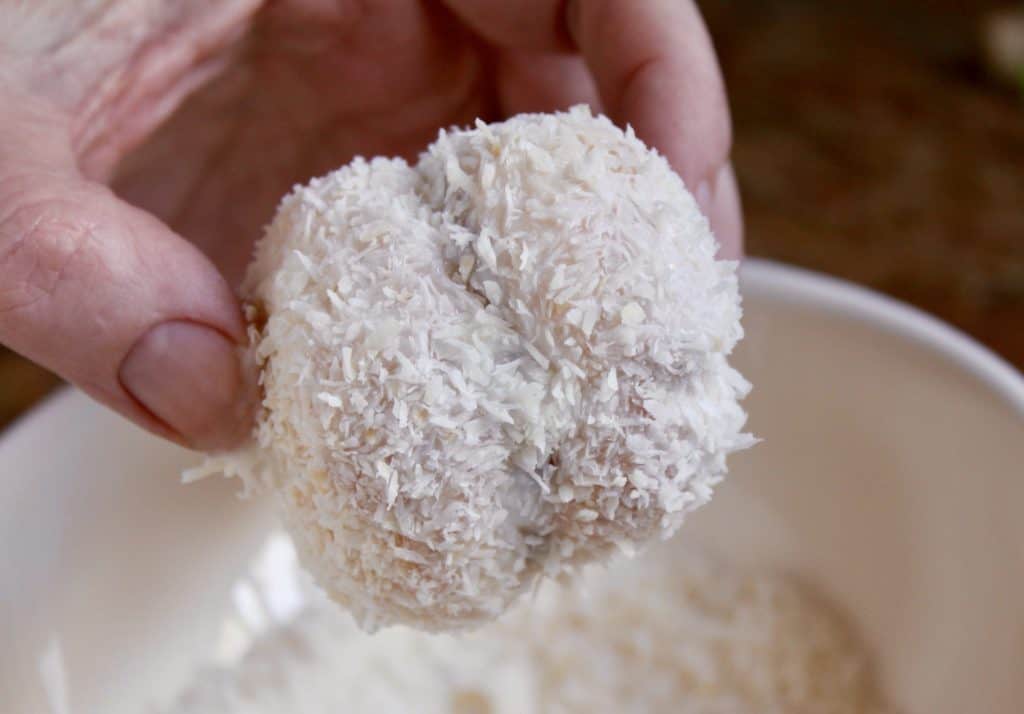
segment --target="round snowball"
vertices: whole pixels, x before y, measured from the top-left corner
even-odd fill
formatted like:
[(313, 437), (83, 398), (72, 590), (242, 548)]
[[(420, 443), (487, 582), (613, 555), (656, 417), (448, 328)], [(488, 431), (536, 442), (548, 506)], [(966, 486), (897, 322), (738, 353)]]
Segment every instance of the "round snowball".
[(241, 473), (254, 487), (275, 490), (304, 563), (321, 585), (368, 629), (400, 622), (429, 630), (455, 629), (493, 619), (541, 575), (554, 576), (676, 531), (686, 512), (706, 502), (726, 470), (725, 455), (750, 444), (740, 400), (750, 387), (726, 360), (742, 333), (734, 263), (715, 260), (717, 244), (696, 203), (664, 159), (604, 118), (578, 107), (566, 113), (518, 116), (507, 121), (441, 134), (413, 167), (401, 160), (358, 160), (287, 195), (259, 247), (244, 289), (258, 316), (252, 331), (265, 396), (254, 455)]

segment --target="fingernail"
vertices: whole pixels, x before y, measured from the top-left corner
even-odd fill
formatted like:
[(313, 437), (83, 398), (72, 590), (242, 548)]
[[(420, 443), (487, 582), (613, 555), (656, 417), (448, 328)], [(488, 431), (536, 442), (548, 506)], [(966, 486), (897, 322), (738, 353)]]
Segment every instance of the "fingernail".
[(176, 320), (162, 323), (152, 328), (136, 342), (121, 365), (119, 375), (122, 386), (143, 406), (177, 433), (186, 445), (206, 451), (229, 448), (242, 442), (249, 433), (252, 403), (247, 394), (249, 381), (245, 379), (237, 345), (218, 331), (198, 323)]
[[(708, 179), (702, 179), (698, 184), (694, 192), (694, 196), (703, 214), (707, 217), (712, 207), (712, 188)], [(717, 177), (717, 171), (715, 175)]]
[(694, 192), (694, 196), (702, 212), (708, 219), (720, 247), (719, 258), (733, 260), (741, 258), (743, 253), (743, 230), (742, 209), (735, 177), (731, 163), (727, 163), (716, 170), (711, 177), (700, 181)]

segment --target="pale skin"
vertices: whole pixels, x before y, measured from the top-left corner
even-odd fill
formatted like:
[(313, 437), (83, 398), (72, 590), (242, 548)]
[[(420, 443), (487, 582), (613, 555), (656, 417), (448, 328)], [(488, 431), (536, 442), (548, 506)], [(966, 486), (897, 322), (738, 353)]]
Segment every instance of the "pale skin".
[(246, 333), (235, 291), (253, 243), (281, 195), (292, 185), (342, 165), (358, 154), (414, 156), (444, 127), (585, 102), (635, 131), (670, 160), (709, 216), (725, 257), (739, 257), (742, 239), (740, 205), (729, 158), (731, 135), (727, 101), (713, 49), (696, 6), (688, 0), (217, 0), (0, 0), (0, 342), (57, 372), (109, 406), (161, 436), (198, 449), (213, 450), (238, 445), (249, 432), (255, 386), (240, 357)]

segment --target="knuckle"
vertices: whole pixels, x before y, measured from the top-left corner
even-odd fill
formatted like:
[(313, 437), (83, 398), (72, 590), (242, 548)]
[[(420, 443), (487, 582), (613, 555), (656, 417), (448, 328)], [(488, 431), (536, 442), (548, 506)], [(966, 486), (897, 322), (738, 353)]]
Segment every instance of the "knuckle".
[(73, 272), (70, 268), (80, 259), (94, 233), (94, 227), (84, 216), (72, 200), (56, 197), (52, 189), (33, 177), (11, 177), (0, 181), (0, 319), (8, 319), (52, 302)]

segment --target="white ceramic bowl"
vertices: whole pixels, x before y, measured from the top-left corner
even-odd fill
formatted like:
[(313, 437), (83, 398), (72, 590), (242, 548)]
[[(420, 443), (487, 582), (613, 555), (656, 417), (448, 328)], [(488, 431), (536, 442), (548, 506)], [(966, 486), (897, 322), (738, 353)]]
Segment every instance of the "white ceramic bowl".
[[(680, 536), (702, 539), (742, 561), (769, 563), (806, 577), (846, 608), (877, 657), (884, 687), (905, 714), (1020, 714), (1024, 709), (1024, 383), (1013, 369), (965, 337), (911, 308), (838, 281), (755, 260), (744, 268), (748, 334), (737, 360), (756, 388), (748, 403), (754, 431), (766, 441), (734, 462), (733, 475), (711, 504), (692, 518)], [(70, 390), (48, 401), (6, 433), (0, 449), (0, 712), (38, 714), (48, 711), (39, 676), (39, 657), (55, 634), (62, 644), (73, 714), (136, 712), (181, 686), (199, 653), (208, 651), (227, 601), (227, 589), (272, 522), (266, 504), (238, 501), (230, 483), (214, 481), (183, 487), (176, 473), (194, 458), (120, 421)]]

